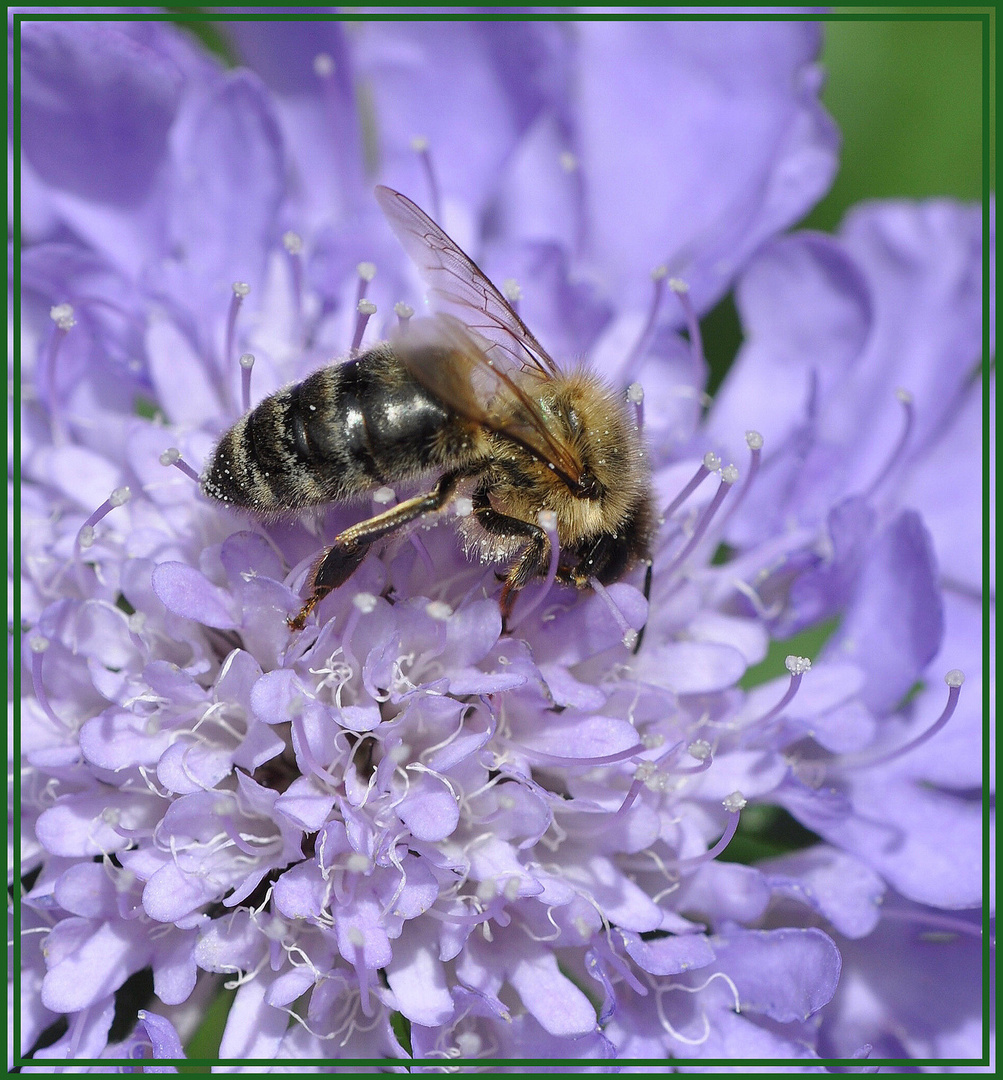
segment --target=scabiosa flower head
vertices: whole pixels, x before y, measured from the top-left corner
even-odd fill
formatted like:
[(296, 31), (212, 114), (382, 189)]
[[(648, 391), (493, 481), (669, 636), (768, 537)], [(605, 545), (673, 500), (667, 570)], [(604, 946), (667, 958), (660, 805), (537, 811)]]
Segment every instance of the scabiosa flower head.
[[(219, 1051), (222, 1059), (718, 1058), (852, 1056), (902, 1018), (869, 981), (867, 935), (895, 947), (879, 904), (897, 891), (901, 921), (979, 903), (974, 879), (932, 859), (922, 746), (934, 747), (932, 671), (970, 665), (961, 641), (971, 624), (946, 618), (936, 559), (951, 530), (927, 531), (922, 471), (955, 446), (971, 387), (935, 422), (921, 394), (954, 347), (916, 357), (906, 440), (888, 447), (873, 420), (874, 447), (830, 474), (806, 461), (835, 457), (854, 422), (835, 376), (809, 374), (788, 402), (728, 388), (705, 422), (698, 316), (737, 280), (747, 324), (765, 319), (789, 365), (812, 368), (770, 312), (817, 265), (816, 293), (796, 310), (851, 327), (833, 346), (863, 380), (897, 339), (881, 299), (903, 287), (901, 263), (875, 267), (850, 240), (772, 239), (820, 197), (833, 173), (836, 135), (818, 104), (817, 28), (791, 24), (691, 27), (681, 24), (229, 23), (243, 66), (227, 73), (163, 24), (24, 23), (23, 27), (24, 169), (21, 674), (22, 1048), (39, 1058), (174, 1058), (221, 987), (235, 990)], [(559, 584), (556, 521), (539, 516), (552, 550), (548, 575), (524, 589), (503, 626), (494, 568), (466, 558), (456, 535), (474, 508), (468, 496), (375, 550), (291, 632), (327, 537), (409, 496), (414, 486), (388, 476), (367, 504), (262, 523), (204, 497), (199, 480), (220, 436), (266, 394), (348, 353), (361, 354), (421, 312), (424, 292), (374, 206), (375, 179), (410, 193), (469, 251), (558, 358), (583, 356), (624, 393), (647, 441), (659, 518), (649, 596), (643, 568), (582, 593)], [(758, 866), (720, 861), (744, 815), (781, 805), (825, 840)], [(841, 613), (841, 630), (815, 664), (792, 651), (783, 678), (747, 693), (738, 683), (781, 635)], [(957, 739), (942, 764), (959, 851), (972, 853), (970, 743)], [(857, 981), (880, 1001), (865, 1017), (840, 980), (843, 942)], [(750, 342), (732, 378), (772, 386), (770, 369)], [(948, 1052), (936, 1010), (906, 1052)], [(975, 713), (952, 670), (941, 723)], [(903, 794), (887, 819), (874, 819), (873, 792), (891, 782)], [(964, 308), (943, 336), (965, 349), (977, 306)], [(972, 244), (950, 264), (967, 287), (978, 257)], [(929, 280), (931, 241), (908, 267), (914, 282)], [(893, 821), (913, 862), (876, 834)], [(935, 210), (873, 210), (914, 220)]]

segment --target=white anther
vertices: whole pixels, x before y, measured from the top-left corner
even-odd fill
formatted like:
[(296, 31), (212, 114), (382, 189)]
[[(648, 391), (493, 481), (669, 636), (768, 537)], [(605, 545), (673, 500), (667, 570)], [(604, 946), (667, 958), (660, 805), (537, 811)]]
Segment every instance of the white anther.
[(76, 323), (73, 306), (68, 303), (61, 303), (50, 308), (50, 317), (60, 330), (66, 331), (73, 327)]
[(735, 483), (739, 477), (739, 471), (734, 464), (730, 464), (721, 470), (721, 478), (724, 483), (731, 485)]
[(523, 294), (522, 289), (517, 280), (513, 278), (506, 278), (502, 285), (502, 291), (506, 299), (511, 302), (515, 302), (521, 299)]
[(763, 437), (758, 431), (752, 430), (748, 430), (745, 435), (746, 441), (749, 449), (754, 451), (759, 450), (763, 447), (764, 441)]
[(396, 498), (395, 490), (387, 486), (381, 486), (374, 491), (372, 497), (373, 501), (380, 505), (386, 505), (393, 502)]
[(360, 278), (367, 282), (372, 281), (376, 274), (377, 269), (374, 263), (367, 261), (362, 261), (357, 266), (357, 271)]
[(361, 315), (370, 316), (376, 313), (377, 309), (376, 305), (371, 301), (364, 298), (358, 302), (357, 310)]
[(163, 452), (159, 458), (161, 465), (165, 466), (170, 466), (176, 463), (181, 457), (180, 451), (175, 447), (170, 447)]
[(284, 246), (288, 253), (293, 254), (300, 254), (303, 249), (303, 240), (296, 232), (289, 230), (284, 233), (282, 238)]
[(346, 858), (346, 868), (349, 872), (356, 873), (363, 873), (369, 871), (371, 864), (369, 858), (364, 854), (357, 852), (353, 852)]
[(367, 592), (359, 592), (353, 598), (353, 604), (362, 614), (368, 614), (375, 610), (378, 599), (374, 594)]
[(642, 403), (644, 398), (644, 390), (640, 383), (634, 382), (627, 387), (626, 394), (627, 399), (633, 404), (638, 405)]
[(460, 1057), (466, 1058), (478, 1056), (483, 1046), (483, 1042), (480, 1036), (476, 1032), (470, 1031), (464, 1031), (456, 1034), (455, 1045)]
[(42, 653), (48, 649), (50, 642), (47, 638), (41, 635), (35, 635), (30, 641), (30, 648), (33, 653)]
[(363, 934), (359, 927), (353, 925), (348, 928), (346, 936), (349, 943), (355, 948), (362, 948), (366, 942)]
[(409, 305), (403, 302), (397, 302), (394, 306), (394, 311), (397, 316), (402, 319), (410, 319), (414, 314), (414, 309)]
[(318, 53), (313, 60), (313, 69), (315, 74), (319, 77), (324, 78), (329, 77), (334, 73), (336, 65), (332, 57), (327, 53)]
[(659, 264), (650, 271), (650, 277), (653, 282), (657, 282), (666, 278), (668, 274), (668, 267), (664, 264)]
[(963, 671), (959, 669), (951, 669), (945, 676), (945, 682), (949, 687), (954, 688), (960, 687), (963, 683), (965, 679)]
[(714, 453), (710, 451), (703, 456), (703, 466), (709, 471), (716, 471), (721, 466), (721, 459)]
[(730, 812), (738, 811), (744, 808), (747, 804), (747, 800), (741, 792), (736, 790), (725, 798), (722, 802), (723, 807)]
[(638, 638), (638, 631), (634, 629), (629, 629), (622, 635), (622, 644), (628, 648), (632, 648), (636, 645)]
[(438, 621), (444, 621), (449, 619), (454, 610), (447, 604), (441, 601), (431, 601), (426, 605), (425, 610), (430, 617)]
[(689, 284), (683, 279), (675, 277), (668, 280), (669, 287), (675, 294), (685, 294), (689, 292)]
[(665, 737), (662, 733), (645, 733), (640, 740), (646, 749), (654, 749), (664, 745)]
[(127, 486), (123, 486), (113, 490), (109, 498), (112, 507), (118, 507), (129, 501), (131, 497), (131, 489)]
[(811, 660), (806, 657), (801, 657), (793, 655), (788, 655), (785, 660), (785, 665), (788, 671), (793, 675), (802, 675), (811, 669)]
[(687, 752), (693, 757), (701, 761), (705, 760), (712, 754), (712, 747), (706, 740), (698, 739), (690, 743), (687, 748)]
[(904, 404), (911, 404), (913, 401), (913, 395), (906, 388), (898, 387), (895, 392), (897, 399)]
[(410, 146), (411, 150), (417, 153), (421, 153), (427, 151), (429, 146), (429, 141), (427, 137), (422, 135), (414, 135), (410, 141)]
[(579, 163), (576, 155), (569, 151), (565, 150), (560, 153), (559, 158), (559, 162), (562, 169), (569, 173), (574, 172), (577, 168)]
[(411, 755), (411, 747), (405, 742), (401, 742), (388, 750), (386, 754), (393, 764), (397, 765), (410, 759)]
[(515, 877), (511, 877), (506, 882), (503, 891), (504, 896), (509, 902), (513, 902), (518, 898), (520, 890), (520, 884), (519, 879)]
[(246, 297), (250, 291), (250, 285), (245, 282), (237, 281), (232, 284), (233, 294), (237, 297), (242, 298)]
[(89, 525), (83, 525), (77, 534), (77, 541), (81, 549), (86, 549), (93, 545), (95, 538), (95, 531), (93, 527)]
[(635, 770), (635, 778), (642, 783), (647, 783), (657, 770), (657, 766), (652, 761), (642, 761), (637, 766)]
[(454, 500), (453, 505), (454, 512), (457, 517), (465, 517), (470, 516), (473, 512), (473, 502), (471, 498), (463, 496)]
[(101, 812), (100, 817), (105, 822), (113, 825), (119, 822), (121, 815), (120, 809), (116, 807), (105, 807)]
[(240, 366), (245, 369), (249, 369), (253, 368), (255, 361), (254, 355), (250, 353), (245, 353), (240, 356), (239, 361)]
[(145, 626), (147, 619), (146, 613), (137, 611), (128, 616), (127, 624), (130, 632), (137, 634), (141, 633)]
[(551, 532), (557, 530), (557, 516), (555, 512), (551, 510), (541, 510), (537, 516), (538, 523), (544, 531)]

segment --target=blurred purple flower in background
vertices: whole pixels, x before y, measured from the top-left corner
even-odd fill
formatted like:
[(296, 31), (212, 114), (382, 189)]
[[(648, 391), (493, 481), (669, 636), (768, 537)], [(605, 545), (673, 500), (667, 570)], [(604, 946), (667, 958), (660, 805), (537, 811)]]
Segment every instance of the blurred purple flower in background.
[[(867, 204), (836, 235), (780, 235), (824, 194), (836, 169), (837, 134), (818, 102), (817, 23), (226, 23), (240, 66), (230, 71), (170, 24), (79, 22), (21, 25), (21, 610), (21, 800), (21, 1052), (39, 1059), (177, 1057), (224, 984), (235, 990), (219, 1052), (227, 1059), (510, 1058), (797, 1059), (814, 1072), (817, 1058), (981, 1056), (982, 688), (981, 474), (981, 213), (955, 204)], [(299, 635), (285, 625), (325, 539), (367, 512), (356, 505), (264, 526), (203, 499), (194, 476), (244, 404), (388, 334), (398, 302), (420, 310), (422, 289), (371, 197), (378, 180), (419, 201), (508, 293), (547, 349), (568, 364), (585, 357), (636, 400), (664, 513), (648, 605), (637, 573), (597, 594), (529, 585), (503, 633), (493, 569), (466, 561), (451, 527), (427, 528), (370, 556)], [(734, 287), (746, 342), (710, 410), (696, 319)], [(752, 865), (719, 860), (740, 820), (783, 807), (813, 843)], [(738, 683), (789, 635), (839, 621), (814, 664), (790, 655), (787, 676), (744, 690)]]

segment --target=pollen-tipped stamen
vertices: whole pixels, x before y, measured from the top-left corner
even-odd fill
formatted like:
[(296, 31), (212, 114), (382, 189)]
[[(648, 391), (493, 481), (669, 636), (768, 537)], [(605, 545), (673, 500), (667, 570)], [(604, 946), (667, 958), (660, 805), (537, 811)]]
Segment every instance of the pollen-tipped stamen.
[(53, 433), (54, 441), (61, 443), (66, 440), (66, 430), (59, 410), (55, 384), (57, 358), (63, 341), (71, 328), (77, 324), (73, 307), (67, 302), (50, 307), (50, 317), (54, 324), (54, 328), (45, 357), (44, 373), (48, 410)]
[(642, 329), (628, 355), (623, 366), (621, 377), (624, 382), (632, 381), (655, 324), (662, 300), (668, 269), (664, 264), (654, 268), (651, 272), (651, 277), (653, 284), (653, 289), (647, 317)]
[(30, 649), (32, 654), (31, 669), (32, 684), (36, 699), (46, 716), (54, 723), (64, 727), (68, 726), (55, 713), (49, 701), (42, 677), (42, 658), (50, 643), (48, 639), (41, 635), (36, 635), (30, 639)]
[(720, 458), (712, 452), (708, 452), (704, 457), (702, 462), (690, 480), (670, 503), (666, 507), (663, 512), (664, 519), (668, 520), (710, 473), (720, 468)]
[(182, 457), (179, 449), (175, 447), (170, 447), (163, 452), (159, 458), (160, 464), (166, 467), (172, 466), (176, 468), (196, 483), (200, 485), (201, 481), (198, 474)]
[(635, 412), (635, 418), (638, 432), (643, 431), (644, 419), (644, 391), (642, 385), (637, 382), (633, 382), (626, 388), (626, 396), (628, 401), (634, 406)]
[(509, 628), (513, 629), (523, 622), (537, 609), (549, 592), (556, 578), (560, 554), (557, 516), (553, 511), (543, 510), (538, 515), (538, 523), (547, 535), (550, 551), (550, 558), (546, 577), (542, 585), (521, 611), (513, 613), (513, 617), (509, 623)]
[(676, 571), (685, 561), (704, 537), (711, 522), (739, 475), (734, 465), (727, 465), (721, 471), (721, 480), (717, 491), (699, 518), (693, 533), (687, 542), (668, 566), (666, 573), (670, 575)]
[(638, 631), (631, 627), (623, 613), (607, 590), (596, 577), (592, 577), (589, 583), (594, 590), (608, 608), (622, 633), (622, 643), (629, 648), (633, 648), (638, 641)]
[(414, 314), (414, 309), (408, 304), (401, 302), (397, 302), (394, 306), (394, 311), (398, 318), (399, 327), (402, 334), (408, 331), (410, 321)]
[(770, 721), (784, 710), (793, 699), (797, 693), (803, 677), (811, 668), (810, 658), (788, 655), (785, 660), (785, 665), (790, 675), (790, 679), (787, 689), (781, 699), (752, 725), (758, 728)]
[(95, 536), (94, 527), (100, 521), (113, 509), (125, 504), (131, 497), (131, 489), (127, 486), (123, 486), (112, 491), (110, 495), (86, 520), (78, 531), (75, 541), (75, 552), (78, 557), (81, 548), (88, 548), (93, 544)]
[(288, 254), (292, 278), (292, 282), (297, 328), (301, 323), (303, 311), (303, 240), (299, 234), (290, 230), (283, 234), (283, 246)]
[(855, 755), (845, 755), (829, 763), (830, 768), (867, 768), (896, 759), (916, 749), (937, 734), (950, 720), (956, 709), (965, 675), (960, 669), (952, 669), (946, 673), (944, 678), (948, 688), (948, 698), (944, 708), (937, 720), (917, 736), (902, 745), (892, 749), (871, 753), (865, 752)]
[(516, 279), (512, 278), (508, 278), (503, 281), (502, 288), (502, 292), (512, 308), (518, 315), (518, 306), (523, 294), (522, 288)]
[(914, 421), (915, 412), (911, 393), (903, 388), (898, 388), (895, 396), (903, 407), (903, 426), (899, 437), (888, 459), (879, 474), (866, 490), (864, 498), (869, 499), (879, 490), (900, 460), (910, 437)]
[(740, 791), (735, 791), (722, 800), (722, 804), (730, 816), (724, 832), (719, 840), (702, 855), (678, 860), (675, 865), (677, 870), (689, 870), (714, 860), (726, 849), (736, 833), (740, 820), (740, 812), (747, 805), (747, 801)]
[(250, 291), (250, 287), (246, 282), (233, 282), (231, 299), (228, 311), (225, 334), (224, 357), (224, 368), (228, 373), (232, 364), (237, 319), (244, 300)]
[(726, 527), (744, 501), (752, 485), (759, 470), (761, 461), (761, 453), (764, 441), (762, 435), (754, 430), (748, 430), (746, 434), (746, 442), (750, 452), (750, 463), (742, 484), (718, 525), (718, 535), (722, 535)]
[(696, 371), (705, 371), (706, 366), (698, 317), (689, 294), (689, 284), (681, 278), (671, 278), (668, 283), (671, 290), (676, 296), (684, 313), (690, 344), (690, 350)]
[(255, 361), (253, 354), (249, 353), (245, 353), (240, 356), (239, 363), (241, 370), (241, 403), (243, 412), (246, 413), (250, 410), (250, 392), (251, 374)]
[(429, 150), (429, 141), (426, 136), (416, 135), (411, 140), (410, 144), (411, 148), (418, 156), (428, 183), (431, 213), (432, 218), (437, 224), (442, 224), (440, 192), (436, 174)]
[(359, 351), (368, 322), (372, 315), (376, 313), (377, 309), (376, 305), (369, 300), (363, 299), (357, 303), (357, 317), (355, 331), (351, 348), (352, 355), (356, 355)]
[(357, 268), (358, 280), (356, 298), (356, 307), (366, 296), (368, 287), (376, 275), (377, 269), (373, 262), (364, 261), (357, 264)]

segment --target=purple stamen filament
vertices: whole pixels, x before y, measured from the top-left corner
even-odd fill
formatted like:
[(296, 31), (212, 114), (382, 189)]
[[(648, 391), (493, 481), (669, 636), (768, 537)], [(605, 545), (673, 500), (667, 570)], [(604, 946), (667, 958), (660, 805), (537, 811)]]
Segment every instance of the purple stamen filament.
[(644, 751), (645, 747), (640, 742), (633, 746), (615, 753), (596, 757), (572, 757), (560, 755), (554, 755), (520, 744), (518, 752), (533, 760), (548, 764), (554, 764), (572, 767), (588, 767), (612, 764), (628, 759)]
[(782, 698), (765, 714), (756, 721), (756, 726), (760, 727), (782, 712), (793, 699), (799, 689), (804, 673), (810, 670), (811, 663), (809, 659), (792, 655), (787, 657), (785, 663), (791, 677), (786, 691)]
[(750, 430), (746, 432), (746, 441), (750, 451), (750, 464), (742, 485), (718, 526), (720, 535), (744, 501), (760, 468), (763, 442), (763, 438), (758, 432)]
[[(716, 844), (701, 855), (677, 861), (676, 865), (677, 869), (690, 869), (713, 860), (724, 851), (733, 838), (738, 827), (740, 819), (740, 806), (738, 809), (730, 810), (728, 823), (723, 834)], [(744, 807), (744, 799), (741, 803)]]
[(854, 768), (869, 767), (879, 764), (884, 764), (908, 753), (925, 743), (941, 730), (952, 717), (957, 705), (964, 676), (960, 670), (954, 668), (944, 677), (949, 689), (947, 702), (943, 711), (936, 721), (920, 734), (903, 745), (893, 749), (872, 754), (847, 755), (834, 760), (830, 765), (841, 768)]
[(621, 376), (624, 382), (632, 381), (636, 372), (636, 368), (653, 329), (661, 303), (667, 274), (667, 267), (659, 266), (652, 271), (653, 291), (646, 321), (625, 362)]
[(302, 238), (296, 233), (288, 230), (283, 236), (283, 244), (288, 254), (291, 268), (297, 327), (298, 329), (302, 318), (303, 264), (302, 252), (303, 248)]
[(251, 373), (255, 360), (254, 355), (250, 353), (246, 353), (241, 355), (239, 362), (241, 369), (241, 404), (243, 413), (248, 412), (250, 407), (250, 389)]
[(697, 370), (703, 370), (705, 365), (700, 328), (696, 312), (689, 295), (689, 285), (681, 279), (674, 278), (669, 281), (670, 288), (677, 297), (685, 315), (690, 342), (690, 350)]
[(31, 673), (33, 688), (36, 698), (46, 716), (54, 723), (63, 727), (68, 726), (54, 712), (49, 702), (42, 678), (42, 657), (49, 645), (48, 638), (37, 636), (30, 641), (30, 647), (32, 652)]
[(229, 371), (232, 362), (236, 323), (238, 315), (244, 299), (249, 293), (250, 288), (245, 282), (234, 282), (232, 288), (232, 294), (228, 312), (225, 335), (224, 362), (225, 371)]
[(432, 219), (437, 223), (442, 224), (442, 214), (439, 188), (429, 149), (428, 140), (423, 136), (415, 136), (411, 141), (411, 149), (418, 154), (428, 184)]
[(692, 552), (703, 538), (712, 520), (728, 492), (731, 488), (734, 480), (727, 478), (722, 472), (722, 478), (717, 491), (699, 519), (692, 535), (689, 540), (675, 557), (665, 572), (671, 575), (685, 560)]
[(110, 510), (126, 503), (131, 496), (131, 490), (126, 486), (114, 490), (111, 494), (86, 520), (78, 532), (75, 541), (75, 551), (78, 556), (81, 549), (88, 547), (94, 542), (93, 527), (108, 514)]
[(663, 511), (663, 516), (667, 521), (674, 513), (712, 471), (718, 468), (721, 460), (713, 453), (707, 453), (702, 462), (691, 479)]
[(606, 588), (599, 581), (597, 577), (590, 578), (590, 584), (609, 609), (622, 633), (623, 644), (630, 648), (637, 642), (638, 631), (632, 628)]
[(414, 314), (414, 309), (409, 305), (402, 302), (397, 302), (394, 307), (394, 311), (398, 318), (399, 326), (402, 333), (406, 333), (408, 329), (410, 320)]
[(896, 392), (897, 398), (904, 408), (904, 423), (900, 436), (889, 458), (879, 475), (871, 484), (865, 493), (864, 498), (871, 498), (887, 478), (899, 460), (909, 440), (914, 420), (914, 412), (912, 395), (900, 387)]
[(370, 262), (360, 262), (357, 267), (358, 279), (358, 284), (356, 298), (356, 307), (366, 296), (368, 286), (375, 276), (376, 272), (376, 268), (374, 264)]

